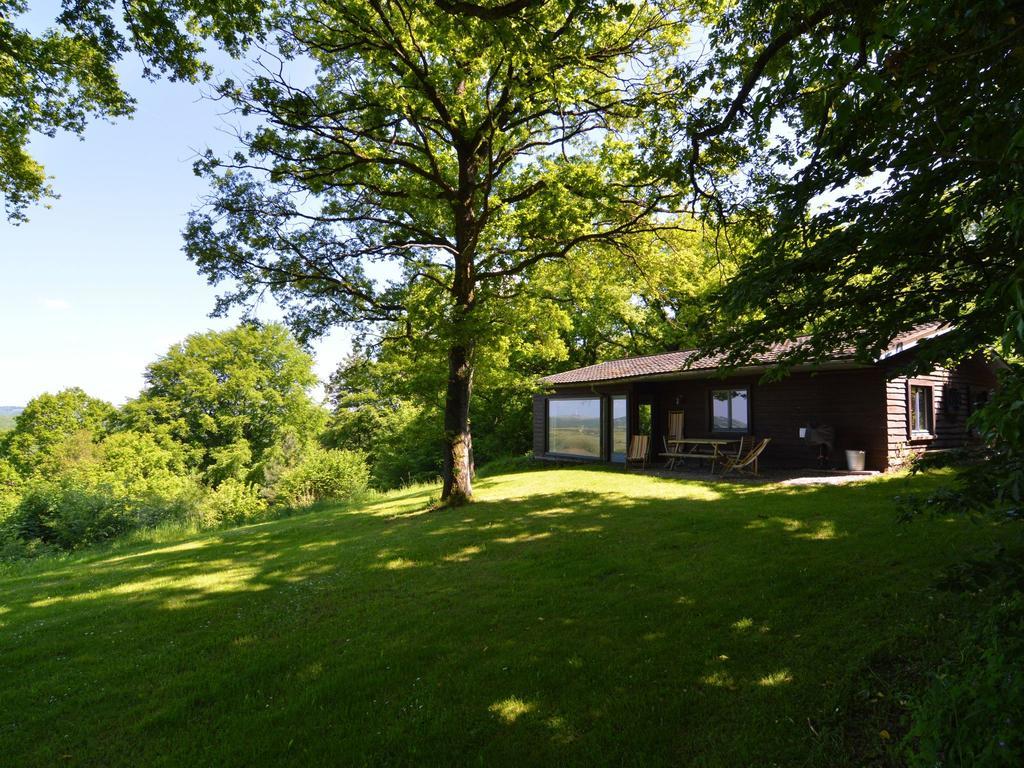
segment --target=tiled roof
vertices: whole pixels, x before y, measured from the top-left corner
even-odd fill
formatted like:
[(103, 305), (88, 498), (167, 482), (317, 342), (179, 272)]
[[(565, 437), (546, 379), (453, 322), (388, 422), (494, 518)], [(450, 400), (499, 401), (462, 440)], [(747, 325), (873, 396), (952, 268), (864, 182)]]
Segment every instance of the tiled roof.
[[(713, 370), (721, 367), (725, 356), (720, 354), (715, 355), (699, 356), (694, 349), (674, 352), (613, 360), (543, 377), (542, 382), (553, 385), (580, 384), (680, 373), (687, 371)], [(894, 338), (883, 357), (894, 354), (924, 338), (937, 334), (944, 329), (939, 323), (917, 327)], [(809, 337), (799, 337), (795, 340), (773, 345), (766, 351), (750, 359), (744, 366), (755, 367), (771, 365), (806, 342)], [(831, 354), (827, 360), (833, 361), (852, 360), (855, 350), (851, 347), (845, 347)]]

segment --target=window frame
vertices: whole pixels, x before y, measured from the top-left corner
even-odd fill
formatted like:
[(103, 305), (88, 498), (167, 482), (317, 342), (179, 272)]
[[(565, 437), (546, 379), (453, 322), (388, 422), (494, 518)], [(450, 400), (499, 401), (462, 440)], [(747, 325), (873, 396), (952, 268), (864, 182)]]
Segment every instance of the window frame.
[[(628, 393), (615, 393), (602, 396), (605, 402), (604, 408), (605, 412), (602, 421), (602, 460), (616, 464), (624, 464), (626, 456), (628, 455), (630, 418), (629, 409), (631, 398)], [(625, 410), (625, 432), (626, 444), (620, 460), (615, 457), (614, 442), (615, 400), (624, 400)]]
[[(590, 461), (599, 462), (605, 460), (606, 450), (605, 443), (609, 435), (609, 431), (606, 427), (605, 423), (608, 413), (605, 396), (593, 394), (567, 394), (549, 396), (545, 398), (544, 415), (544, 439), (545, 455), (570, 459), (580, 461)], [(550, 405), (552, 401), (564, 401), (566, 400), (595, 400), (599, 403), (598, 436), (598, 452), (597, 456), (557, 452), (551, 450), (550, 437)]]
[[(934, 382), (921, 379), (908, 379), (907, 384), (906, 396), (907, 414), (907, 435), (909, 441), (924, 441), (936, 439), (936, 403)], [(927, 392), (927, 413), (928, 421), (926, 430), (914, 429), (915, 414), (914, 405), (914, 389), (920, 389)]]
[[(708, 403), (709, 429), (712, 434), (747, 435), (752, 434), (752, 407), (751, 388), (746, 385), (738, 385), (734, 386), (711, 387), (708, 394)], [(731, 426), (733, 422), (732, 392), (744, 391), (746, 404), (746, 425), (741, 428), (720, 428), (715, 425), (714, 405), (716, 392), (730, 392), (728, 403), (728, 417)]]

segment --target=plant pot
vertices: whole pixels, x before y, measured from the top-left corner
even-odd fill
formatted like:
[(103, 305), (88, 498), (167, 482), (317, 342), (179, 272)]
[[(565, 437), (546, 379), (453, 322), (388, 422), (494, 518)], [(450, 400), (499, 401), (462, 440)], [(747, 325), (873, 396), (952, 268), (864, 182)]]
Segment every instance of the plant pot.
[(863, 471), (865, 466), (865, 459), (866, 455), (865, 451), (859, 450), (846, 450), (845, 453), (847, 466), (850, 471)]

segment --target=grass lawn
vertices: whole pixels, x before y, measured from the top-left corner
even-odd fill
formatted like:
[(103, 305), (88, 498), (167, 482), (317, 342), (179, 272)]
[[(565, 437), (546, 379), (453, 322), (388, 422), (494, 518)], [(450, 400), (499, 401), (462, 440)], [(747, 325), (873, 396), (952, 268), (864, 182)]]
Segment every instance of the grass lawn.
[(892, 497), (933, 481), (898, 477), (832, 487), (761, 487), (656, 479), (594, 469), (556, 469), (496, 476), (478, 482), (479, 502), (467, 508), (425, 512), (435, 488), (398, 492), (356, 508), (333, 507), (287, 519), (168, 542), (123, 547), (19, 566), (0, 575), (0, 763), (13, 766), (496, 765), (886, 765), (901, 728), (899, 694), (947, 645), (955, 619), (970, 614), (964, 596), (932, 588), (940, 569), (968, 555), (989, 552), (1000, 530), (956, 519), (898, 525)]

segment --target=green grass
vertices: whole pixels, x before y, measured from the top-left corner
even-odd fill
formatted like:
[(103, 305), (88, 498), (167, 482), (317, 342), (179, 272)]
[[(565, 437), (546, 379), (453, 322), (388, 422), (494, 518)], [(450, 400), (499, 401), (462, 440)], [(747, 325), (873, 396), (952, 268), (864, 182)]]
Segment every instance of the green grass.
[(168, 542), (139, 544), (18, 566), (0, 578), (0, 763), (20, 766), (489, 765), (885, 765), (900, 729), (899, 693), (946, 646), (955, 622), (970, 612), (963, 596), (931, 588), (941, 567), (991, 549), (1000, 531), (960, 519), (898, 525), (891, 497), (931, 481), (893, 478), (840, 487), (760, 487), (665, 480), (592, 469), (558, 469), (487, 477), (478, 485), (479, 503), (461, 509), (427, 512), (434, 488), (399, 491), (358, 508), (335, 507), (277, 521)]

